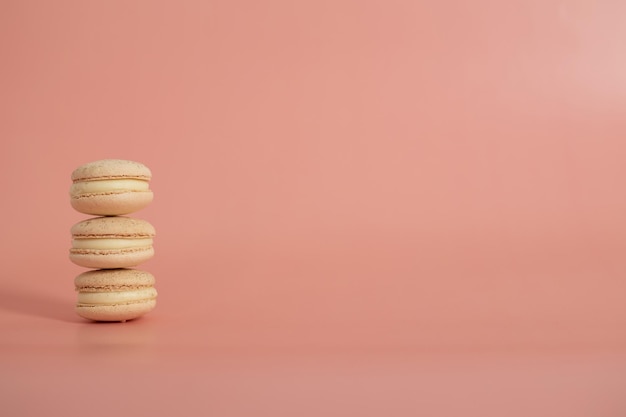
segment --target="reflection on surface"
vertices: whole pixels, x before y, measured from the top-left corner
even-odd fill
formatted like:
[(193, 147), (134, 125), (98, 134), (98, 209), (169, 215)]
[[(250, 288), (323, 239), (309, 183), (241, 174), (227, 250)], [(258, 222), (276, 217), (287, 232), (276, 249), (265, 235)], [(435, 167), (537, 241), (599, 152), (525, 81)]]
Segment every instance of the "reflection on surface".
[(153, 351), (156, 340), (155, 327), (148, 321), (143, 319), (139, 319), (123, 323), (117, 322), (86, 322), (82, 325), (76, 327), (76, 341), (75, 345), (81, 354), (89, 355), (93, 354), (97, 355), (101, 354), (108, 355), (122, 355), (126, 358), (135, 359), (135, 356), (144, 358)]

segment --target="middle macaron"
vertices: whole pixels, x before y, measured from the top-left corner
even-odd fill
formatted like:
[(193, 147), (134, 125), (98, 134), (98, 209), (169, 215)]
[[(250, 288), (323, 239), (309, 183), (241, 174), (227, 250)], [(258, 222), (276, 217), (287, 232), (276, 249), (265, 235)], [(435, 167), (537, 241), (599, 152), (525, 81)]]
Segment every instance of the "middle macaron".
[(69, 257), (72, 262), (82, 267), (105, 269), (134, 267), (153, 257), (154, 253), (153, 244), (153, 238), (156, 234), (153, 226), (148, 221), (127, 217), (119, 216), (117, 217), (101, 217), (93, 218), (79, 222), (71, 228), (72, 240), (72, 246)]

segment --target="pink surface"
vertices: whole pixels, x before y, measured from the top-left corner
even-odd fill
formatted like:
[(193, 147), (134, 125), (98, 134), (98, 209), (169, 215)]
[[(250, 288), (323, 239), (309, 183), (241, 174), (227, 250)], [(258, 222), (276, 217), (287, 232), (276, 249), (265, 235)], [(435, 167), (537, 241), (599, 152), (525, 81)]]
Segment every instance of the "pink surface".
[[(481, 1), (337, 1), (76, 2), (0, 1), (0, 157), (3, 233), (0, 243), (4, 269), (0, 277), (0, 401), (3, 415), (111, 415), (114, 411), (159, 415), (217, 416), (282, 415), (576, 416), (619, 417), (626, 415), (623, 387), (626, 382), (626, 192), (626, 31), (624, 2), (575, 0)], [(153, 170), (153, 205), (135, 214), (156, 226), (155, 258), (142, 266), (157, 277), (158, 309), (141, 320), (124, 324), (90, 324), (74, 314), (73, 278), (85, 270), (69, 262), (70, 226), (87, 217), (71, 210), (68, 194), (71, 171), (82, 163), (104, 158), (140, 160)]]

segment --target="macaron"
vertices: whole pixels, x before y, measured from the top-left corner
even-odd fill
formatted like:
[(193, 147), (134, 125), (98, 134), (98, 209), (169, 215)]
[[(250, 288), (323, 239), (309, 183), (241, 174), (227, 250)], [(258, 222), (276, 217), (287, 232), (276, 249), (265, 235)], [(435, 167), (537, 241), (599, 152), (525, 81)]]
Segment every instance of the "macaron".
[(152, 176), (150, 169), (141, 163), (132, 161), (115, 159), (106, 159), (92, 162), (83, 165), (74, 170), (71, 176), (73, 182), (70, 188), (70, 201), (73, 208), (81, 213), (93, 215), (108, 216), (129, 214), (139, 210), (150, 204), (153, 199), (153, 193), (149, 187), (149, 182)]
[(98, 217), (85, 220), (76, 224), (71, 228), (72, 240), (72, 245), (69, 256), (71, 261), (77, 265), (89, 268), (101, 268), (106, 269), (134, 267), (153, 257), (154, 253), (153, 244), (153, 238), (155, 234), (155, 229), (149, 222), (139, 219), (121, 216), (113, 217)]
[(124, 321), (137, 318), (153, 310), (156, 305), (157, 292), (154, 287), (155, 279), (149, 272), (133, 269), (110, 269), (89, 271), (78, 275), (75, 279), (75, 288), (78, 293), (78, 298), (76, 306), (76, 311), (78, 315), (84, 318), (97, 321)]

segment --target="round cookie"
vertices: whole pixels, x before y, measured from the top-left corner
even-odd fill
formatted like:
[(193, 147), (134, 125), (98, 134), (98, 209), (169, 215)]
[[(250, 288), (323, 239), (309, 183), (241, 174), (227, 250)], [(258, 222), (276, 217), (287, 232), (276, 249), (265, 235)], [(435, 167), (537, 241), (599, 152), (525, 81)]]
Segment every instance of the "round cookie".
[(73, 208), (82, 213), (94, 215), (107, 216), (129, 214), (148, 206), (153, 199), (153, 194), (149, 187), (149, 182), (152, 175), (150, 170), (144, 165), (138, 162), (114, 159), (105, 159), (85, 164), (74, 170), (71, 176), (73, 183), (70, 188), (70, 201)]
[(124, 321), (137, 318), (153, 310), (156, 305), (157, 292), (154, 286), (155, 279), (149, 272), (133, 269), (112, 269), (89, 271), (78, 275), (75, 279), (75, 288), (78, 293), (78, 300), (76, 306), (76, 311), (78, 315), (84, 318), (97, 321)]
[(108, 269), (134, 267), (153, 257), (154, 253), (153, 244), (153, 238), (155, 234), (155, 229), (151, 224), (144, 220), (121, 216), (117, 217), (101, 217), (93, 218), (79, 222), (71, 228), (72, 242), (69, 257), (72, 262), (82, 267)]

